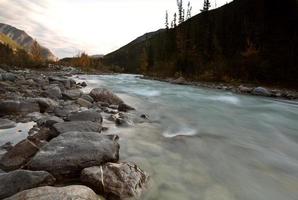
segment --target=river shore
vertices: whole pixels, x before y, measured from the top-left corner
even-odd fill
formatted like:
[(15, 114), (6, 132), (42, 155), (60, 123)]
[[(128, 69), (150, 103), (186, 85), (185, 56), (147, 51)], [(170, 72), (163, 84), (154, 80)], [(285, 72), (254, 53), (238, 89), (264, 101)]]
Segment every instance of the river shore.
[(231, 84), (225, 83), (205, 82), (201, 82), (189, 81), (182, 77), (176, 79), (174, 78), (165, 78), (150, 76), (145, 76), (141, 78), (150, 80), (154, 80), (163, 82), (167, 82), (173, 84), (183, 85), (187, 85), (199, 87), (203, 87), (211, 89), (215, 89), (227, 91), (230, 91), (237, 94), (250, 95), (267, 97), (283, 99), (290, 100), (298, 100), (298, 91), (284, 88), (265, 87), (256, 85), (254, 84)]
[[(93, 88), (89, 93), (84, 93), (82, 89), (88, 85), (82, 80), (78, 81), (71, 78), (77, 74), (84, 74), (79, 70), (69, 67), (53, 66), (44, 71), (16, 69), (5, 67), (0, 68), (0, 195), (0, 199), (31, 199), (72, 199), (78, 196), (82, 199), (96, 200), (101, 199), (139, 199), (148, 186), (149, 175), (135, 164), (121, 159), (120, 154), (119, 136), (105, 133), (111, 123), (118, 127), (128, 126), (131, 121), (146, 122), (146, 117), (127, 104), (110, 90), (103, 88)], [(24, 129), (22, 125), (26, 125)]]

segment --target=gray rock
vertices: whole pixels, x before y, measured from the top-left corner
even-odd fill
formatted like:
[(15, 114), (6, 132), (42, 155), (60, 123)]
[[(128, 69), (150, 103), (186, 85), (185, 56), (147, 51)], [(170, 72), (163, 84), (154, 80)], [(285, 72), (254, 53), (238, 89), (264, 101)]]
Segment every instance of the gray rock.
[(62, 107), (56, 107), (54, 110), (54, 114), (59, 117), (65, 117), (74, 112), (78, 112), (80, 109), (80, 107), (78, 105), (74, 104), (69, 104), (71, 105), (66, 105)]
[(11, 196), (19, 192), (41, 186), (45, 186), (52, 185), (55, 183), (55, 179), (52, 175), (47, 172), (43, 171), (35, 171), (17, 170), (18, 171), (9, 172), (11, 173), (0, 174), (0, 199), (6, 198)]
[(86, 110), (88, 111), (84, 111), (76, 113), (70, 114), (67, 118), (68, 121), (89, 121), (98, 123), (102, 124), (103, 119), (100, 113), (93, 110)]
[(55, 101), (51, 99), (47, 98), (35, 98), (37, 99), (33, 99), (39, 104), (40, 108), (40, 112), (44, 113), (45, 112), (53, 112), (55, 108), (59, 106), (58, 102)]
[(251, 93), (253, 89), (252, 88), (246, 87), (242, 85), (241, 84), (238, 88), (238, 90), (242, 93)]
[(142, 193), (146, 188), (149, 179), (148, 175), (134, 164), (130, 163), (108, 163), (100, 167), (92, 167), (82, 170), (81, 175), (81, 181), (95, 191), (99, 193), (104, 195), (107, 199), (140, 199)]
[(135, 123), (133, 121), (129, 119), (129, 117), (125, 114), (120, 112), (120, 113), (115, 114), (110, 116), (108, 119), (108, 120), (113, 121), (117, 124), (115, 125), (122, 126), (131, 126)]
[(62, 187), (52, 187), (48, 186), (36, 188), (24, 191), (17, 194), (4, 200), (100, 200), (99, 198), (93, 190), (85, 186), (73, 185), (72, 186)]
[(67, 90), (62, 93), (62, 95), (65, 99), (72, 100), (77, 100), (82, 95), (82, 91), (78, 89), (74, 89), (76, 90)]
[(187, 84), (187, 81), (182, 77), (180, 77), (176, 79), (171, 81), (171, 83), (176, 84), (181, 84), (182, 85)]
[(76, 82), (72, 79), (67, 78), (63, 77), (60, 77), (56, 76), (58, 77), (51, 76), (53, 77), (49, 77), (50, 84), (51, 83), (55, 82), (57, 83), (61, 83), (65, 88), (70, 89), (75, 87), (76, 86)]
[(122, 105), (121, 103), (118, 107), (118, 111), (123, 112), (127, 112), (132, 110), (136, 110), (134, 108), (124, 103)]
[(96, 101), (98, 102), (98, 101), (102, 102), (107, 103), (110, 105), (118, 105), (124, 103), (121, 99), (109, 90), (104, 88), (95, 88), (90, 92), (90, 96)]
[(3, 81), (9, 81), (13, 82), (17, 80), (18, 77), (16, 75), (12, 73), (2, 73), (1, 76)]
[(22, 114), (26, 114), (34, 112), (40, 112), (40, 108), (38, 103), (29, 101), (23, 101), (7, 100), (3, 100), (5, 101), (0, 101), (0, 115), (7, 115)]
[(93, 166), (98, 166), (103, 164), (107, 162), (117, 162), (119, 158), (119, 145), (117, 141), (119, 137), (113, 136), (102, 135), (98, 133), (94, 132), (67, 132), (53, 139), (40, 150), (27, 165), (28, 169), (35, 170), (42, 170), (47, 171), (53, 174), (56, 178), (60, 179), (67, 178), (74, 178), (78, 177), (82, 169)]
[(57, 86), (53, 86), (55, 87), (49, 87), (47, 90), (46, 88), (45, 95), (46, 96), (53, 99), (60, 99), (62, 98), (62, 94), (61, 89)]
[(41, 119), (37, 121), (37, 123), (39, 126), (52, 127), (54, 124), (59, 123), (63, 123), (64, 121), (64, 120), (58, 117), (54, 116), (50, 116), (42, 118)]
[(8, 119), (0, 119), (0, 129), (7, 129), (16, 127), (16, 123)]
[(261, 87), (256, 87), (258, 88), (253, 89), (252, 94), (262, 96), (271, 96), (271, 92), (265, 88)]
[(53, 125), (53, 130), (57, 133), (55, 134), (59, 135), (63, 133), (75, 131), (82, 132), (101, 132), (102, 127), (101, 126), (99, 123), (97, 123), (89, 121), (71, 121), (73, 122), (69, 122), (57, 123)]
[(87, 94), (83, 94), (81, 97), (82, 99), (86, 99), (85, 100), (90, 102), (91, 103), (95, 102), (94, 101), (94, 100), (91, 96)]
[(90, 102), (82, 98), (78, 98), (80, 99), (77, 99), (77, 104), (81, 106), (82, 107), (88, 108), (92, 107), (93, 104)]

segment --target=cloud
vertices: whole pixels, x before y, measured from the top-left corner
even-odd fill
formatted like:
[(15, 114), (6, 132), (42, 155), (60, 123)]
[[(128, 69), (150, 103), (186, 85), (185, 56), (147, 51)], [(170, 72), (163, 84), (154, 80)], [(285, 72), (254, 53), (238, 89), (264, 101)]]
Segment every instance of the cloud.
[[(0, 22), (9, 24), (25, 31), (43, 45), (47, 47), (57, 56), (62, 57), (75, 55), (80, 51), (85, 51), (90, 54), (106, 54), (126, 44), (132, 40), (146, 32), (150, 32), (164, 27), (165, 10), (169, 10), (170, 16), (176, 11), (176, 0), (80, 0), (0, 0)], [(203, 4), (203, 0), (192, 0), (194, 14), (198, 13)], [(226, 0), (217, 0), (218, 5), (224, 4)]]

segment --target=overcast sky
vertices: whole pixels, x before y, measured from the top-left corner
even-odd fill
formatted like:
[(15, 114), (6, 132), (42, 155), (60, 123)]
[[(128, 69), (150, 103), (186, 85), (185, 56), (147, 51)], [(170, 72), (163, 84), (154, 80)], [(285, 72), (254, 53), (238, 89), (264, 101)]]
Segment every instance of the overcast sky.
[[(165, 17), (165, 11), (168, 10), (170, 17), (177, 9), (176, 0), (0, 0), (0, 22), (9, 24), (23, 30), (36, 39), (43, 45), (51, 49), (54, 54), (59, 57), (72, 56), (84, 51), (90, 54), (106, 54), (115, 50), (147, 32), (154, 31), (164, 27)], [(203, 5), (203, 0), (190, 0), (193, 7), (193, 15), (198, 13)], [(218, 7), (232, 0), (216, 0), (217, 7)], [(215, 6), (215, 0), (211, 0), (213, 9)], [(184, 0), (185, 7), (188, 1)]]

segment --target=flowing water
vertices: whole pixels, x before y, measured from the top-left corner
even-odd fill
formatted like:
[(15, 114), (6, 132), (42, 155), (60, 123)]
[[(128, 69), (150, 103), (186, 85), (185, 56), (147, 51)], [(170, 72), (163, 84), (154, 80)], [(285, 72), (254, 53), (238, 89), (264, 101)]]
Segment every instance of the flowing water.
[(228, 92), (188, 86), (182, 86), (148, 80), (144, 80), (132, 75), (108, 75), (106, 76), (82, 76), (90, 86), (86, 90), (96, 87), (106, 87), (118, 94), (126, 103), (135, 107), (139, 112), (147, 114), (153, 123), (135, 124), (132, 128), (110, 129), (109, 133), (118, 134), (120, 138), (120, 150), (121, 160), (134, 161), (151, 174), (151, 185), (144, 199), (149, 200), (298, 200), (298, 103), (267, 98), (238, 95)]

